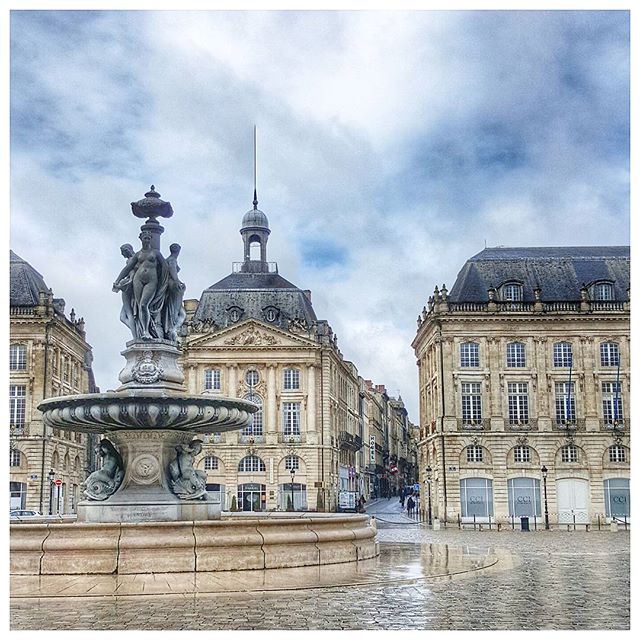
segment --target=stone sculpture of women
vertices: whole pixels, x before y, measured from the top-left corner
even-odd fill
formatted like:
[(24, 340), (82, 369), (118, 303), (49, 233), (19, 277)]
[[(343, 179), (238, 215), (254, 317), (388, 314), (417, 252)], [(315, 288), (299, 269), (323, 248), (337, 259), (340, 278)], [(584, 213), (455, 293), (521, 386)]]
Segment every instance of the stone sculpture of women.
[(178, 445), (176, 448), (176, 457), (169, 465), (170, 484), (173, 491), (179, 498), (186, 499), (196, 499), (206, 495), (206, 475), (203, 471), (194, 469), (193, 464), (193, 458), (202, 451), (202, 441), (198, 440), (194, 440), (188, 445)]
[(177, 340), (177, 332), (183, 324), (186, 317), (186, 313), (183, 306), (183, 298), (186, 286), (178, 279), (178, 273), (180, 269), (177, 263), (177, 259), (181, 248), (179, 244), (174, 243), (170, 247), (170, 255), (166, 258), (166, 262), (169, 273), (169, 277), (166, 298), (163, 310), (163, 323), (165, 334), (165, 338), (174, 342)]
[[(162, 314), (169, 277), (169, 270), (165, 260), (160, 251), (151, 247), (152, 237), (148, 231), (142, 231), (139, 237), (143, 247), (127, 260), (127, 264), (117, 277), (113, 287), (114, 291), (126, 289), (130, 284), (126, 276), (130, 276), (132, 295), (126, 297), (131, 303), (134, 329), (133, 334), (136, 339), (146, 340), (165, 337), (162, 321)], [(128, 314), (123, 307), (123, 313)]]
[[(120, 316), (120, 320), (131, 330), (133, 337), (136, 337), (135, 330), (135, 320), (133, 310), (133, 289), (132, 284), (133, 274), (131, 271), (129, 274), (115, 283), (113, 287), (114, 292), (121, 291), (122, 295), (123, 307)], [(135, 253), (131, 244), (124, 244), (119, 248), (128, 265), (130, 260), (134, 259)]]
[(124, 467), (122, 458), (110, 441), (102, 439), (97, 448), (98, 455), (103, 459), (102, 468), (95, 471), (89, 475), (84, 484), (85, 489), (84, 493), (90, 500), (104, 500), (114, 493), (118, 489), (122, 482), (124, 475)]

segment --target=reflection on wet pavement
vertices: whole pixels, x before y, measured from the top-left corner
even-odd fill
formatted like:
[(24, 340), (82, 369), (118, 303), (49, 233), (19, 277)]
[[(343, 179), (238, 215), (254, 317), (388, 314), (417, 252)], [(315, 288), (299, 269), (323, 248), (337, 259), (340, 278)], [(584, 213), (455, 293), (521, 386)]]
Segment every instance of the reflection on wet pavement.
[[(371, 560), (313, 567), (244, 571), (162, 574), (78, 576), (11, 576), (11, 597), (16, 598), (33, 597), (50, 598), (115, 595), (120, 596), (163, 594), (191, 594), (241, 592), (320, 588), (350, 585), (378, 584), (440, 578), (482, 569), (495, 565), (499, 561), (495, 550), (485, 547), (454, 546), (433, 543), (424, 545), (406, 544), (384, 544), (380, 556)], [(511, 561), (508, 553), (500, 555), (502, 563)]]

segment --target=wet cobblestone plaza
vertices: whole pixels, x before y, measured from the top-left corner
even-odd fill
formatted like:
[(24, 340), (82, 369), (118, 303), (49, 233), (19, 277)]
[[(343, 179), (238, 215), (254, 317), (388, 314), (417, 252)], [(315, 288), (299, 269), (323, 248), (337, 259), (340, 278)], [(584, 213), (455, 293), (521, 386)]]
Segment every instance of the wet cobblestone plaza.
[(156, 630), (255, 629), (436, 629), (628, 629), (630, 624), (629, 577), (629, 532), (599, 531), (462, 531), (455, 529), (432, 531), (401, 514), (396, 500), (384, 501), (369, 507), (379, 520), (380, 558), (363, 562), (312, 568), (208, 574), (158, 574), (147, 576), (43, 577), (15, 576), (11, 582), (11, 629), (16, 630), (57, 629), (152, 629)]

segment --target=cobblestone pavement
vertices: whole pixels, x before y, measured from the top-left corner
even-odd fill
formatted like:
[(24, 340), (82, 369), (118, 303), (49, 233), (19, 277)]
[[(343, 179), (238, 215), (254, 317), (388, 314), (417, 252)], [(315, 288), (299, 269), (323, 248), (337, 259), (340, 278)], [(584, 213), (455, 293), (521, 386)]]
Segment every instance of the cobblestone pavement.
[[(86, 597), (11, 598), (11, 630), (60, 629), (148, 629), (152, 630), (209, 629), (435, 629), (628, 629), (630, 621), (629, 578), (629, 532), (550, 532), (430, 530), (402, 515), (396, 500), (372, 503), (368, 510), (378, 517), (381, 558), (372, 570), (376, 580), (344, 585), (345, 564), (336, 572), (336, 587), (318, 584), (313, 588), (208, 594), (194, 593), (159, 595)], [(480, 558), (475, 570), (444, 577), (435, 577), (429, 558), (444, 551), (453, 557)]]

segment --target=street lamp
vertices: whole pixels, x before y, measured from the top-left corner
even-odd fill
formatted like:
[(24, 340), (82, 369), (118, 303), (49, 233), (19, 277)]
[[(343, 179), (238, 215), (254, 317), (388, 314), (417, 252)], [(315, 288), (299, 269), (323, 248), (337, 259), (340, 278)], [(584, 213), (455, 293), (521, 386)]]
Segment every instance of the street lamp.
[(432, 514), (431, 491), (431, 477), (432, 469), (429, 465), (426, 470), (426, 476), (428, 487), (428, 525), (431, 526), (432, 524)]
[(547, 479), (548, 469), (543, 465), (541, 469), (543, 480), (544, 502), (545, 529), (547, 530), (550, 528), (549, 523), (549, 517), (547, 495)]
[(292, 468), (290, 471), (291, 477), (291, 510), (295, 512), (294, 499), (294, 487), (295, 469)]
[(48, 474), (48, 476), (50, 487), (49, 513), (49, 515), (53, 515), (53, 483), (55, 475), (55, 473), (53, 469), (51, 469)]

